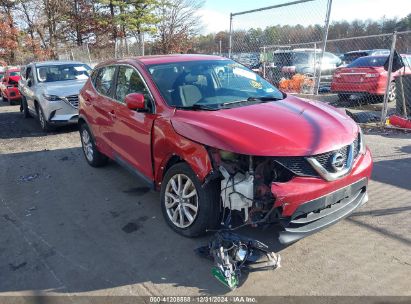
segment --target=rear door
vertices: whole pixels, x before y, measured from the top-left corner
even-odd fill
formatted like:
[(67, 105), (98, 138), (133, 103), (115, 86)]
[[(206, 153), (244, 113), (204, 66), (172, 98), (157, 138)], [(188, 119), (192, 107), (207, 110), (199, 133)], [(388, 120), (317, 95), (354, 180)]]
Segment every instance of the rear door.
[[(113, 97), (116, 100), (114, 129), (110, 137), (115, 155), (118, 161), (124, 165), (131, 166), (133, 170), (148, 182), (152, 182), (153, 178), (153, 174), (151, 144), (152, 128), (156, 116), (154, 106), (153, 98), (146, 84), (139, 71), (134, 67), (127, 65), (121, 65), (118, 69), (116, 84)], [(139, 112), (128, 108), (125, 102), (125, 97), (132, 93), (140, 93), (144, 95), (147, 109), (147, 112)]]
[(87, 115), (88, 122), (91, 126), (94, 137), (98, 146), (101, 151), (111, 157), (112, 147), (110, 140), (114, 127), (115, 117), (115, 111), (116, 103), (112, 97), (114, 85), (114, 81), (117, 67), (113, 65), (99, 68), (95, 73), (92, 78), (93, 87), (90, 87), (85, 90), (83, 96), (84, 97), (85, 111)]

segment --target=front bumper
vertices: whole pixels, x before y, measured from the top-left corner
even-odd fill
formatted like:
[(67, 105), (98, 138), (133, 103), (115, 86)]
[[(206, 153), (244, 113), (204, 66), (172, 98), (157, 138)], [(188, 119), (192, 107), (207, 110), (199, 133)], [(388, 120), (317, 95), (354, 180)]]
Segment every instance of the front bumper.
[(292, 243), (311, 234), (315, 233), (337, 222), (346, 217), (359, 207), (368, 201), (367, 186), (367, 179), (365, 178), (351, 185), (336, 191), (328, 195), (306, 203), (300, 206), (295, 213), (290, 219), (284, 220), (284, 231), (280, 232), (279, 241), (283, 244), (287, 244)]
[(60, 125), (75, 124), (78, 122), (78, 109), (69, 104), (64, 101), (46, 101), (43, 105), (43, 110), (47, 119), (50, 124)]
[(324, 179), (311, 177), (296, 177), (290, 181), (285, 183), (273, 183), (271, 189), (276, 199), (274, 207), (281, 208), (282, 212), (281, 222), (284, 228), (280, 235), (280, 242), (285, 243), (290, 243), (323, 229), (333, 224), (347, 216), (360, 206), (367, 201), (367, 183), (371, 176), (373, 164), (370, 151), (367, 149), (366, 155), (360, 155), (354, 162), (351, 172), (346, 176), (331, 182), (325, 181)]

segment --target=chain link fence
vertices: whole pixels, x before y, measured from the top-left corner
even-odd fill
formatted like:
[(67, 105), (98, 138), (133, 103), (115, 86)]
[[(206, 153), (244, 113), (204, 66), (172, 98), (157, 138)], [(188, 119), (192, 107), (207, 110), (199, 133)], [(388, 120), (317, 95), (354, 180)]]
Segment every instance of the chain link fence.
[(90, 43), (86, 43), (80, 46), (70, 47), (63, 47), (58, 50), (58, 60), (73, 60), (87, 63), (92, 66), (94, 66), (100, 62), (115, 58), (123, 58), (137, 56), (142, 56), (145, 54), (144, 41), (144, 35), (140, 35), (142, 36), (129, 38), (117, 39), (115, 43), (108, 43), (102, 46)]
[[(366, 111), (373, 114), (365, 117), (364, 122), (377, 121), (384, 123), (393, 115), (411, 116), (411, 31), (368, 35), (361, 35), (364, 31), (362, 21), (352, 21), (357, 30), (349, 32), (343, 22), (340, 28), (332, 28), (332, 40), (328, 36), (331, 23), (332, 0), (299, 0), (268, 7), (230, 14), (230, 39), (229, 56), (259, 73), (269, 81), (287, 93), (324, 101), (336, 106), (348, 108), (355, 113)], [(406, 67), (398, 71), (388, 72), (388, 63), (394, 61), (395, 50), (400, 54)], [(346, 22), (347, 28), (351, 24)], [(379, 32), (374, 29), (370, 32)]]

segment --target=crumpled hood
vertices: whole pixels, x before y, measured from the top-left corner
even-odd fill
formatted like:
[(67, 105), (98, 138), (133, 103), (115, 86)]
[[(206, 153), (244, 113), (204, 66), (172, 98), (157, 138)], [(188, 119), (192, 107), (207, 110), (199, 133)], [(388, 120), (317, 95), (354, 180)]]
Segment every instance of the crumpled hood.
[(19, 76), (10, 76), (9, 79), (17, 83), (18, 83), (21, 77)]
[(358, 127), (355, 122), (339, 110), (320, 102), (305, 100), (290, 96), (284, 100), (216, 111), (193, 111), (177, 110), (171, 120), (175, 131), (181, 135), (198, 143), (224, 150), (246, 155), (265, 156), (306, 156), (320, 154), (338, 149), (353, 142), (358, 134)]
[(40, 85), (42, 89), (44, 94), (60, 96), (61, 97), (73, 95), (78, 95), (81, 89), (84, 85), (87, 80), (72, 80), (68, 81), (59, 81), (47, 83), (41, 83)]

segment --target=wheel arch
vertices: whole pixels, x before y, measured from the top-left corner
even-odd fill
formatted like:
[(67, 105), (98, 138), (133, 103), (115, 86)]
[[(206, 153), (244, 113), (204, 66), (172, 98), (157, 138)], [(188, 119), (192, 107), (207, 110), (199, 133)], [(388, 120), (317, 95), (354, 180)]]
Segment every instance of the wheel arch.
[(208, 151), (204, 145), (188, 139), (176, 133), (170, 123), (164, 120), (157, 120), (154, 127), (153, 134), (153, 145), (152, 143), (154, 175), (156, 188), (160, 187), (165, 174), (172, 166), (178, 163), (183, 162), (187, 163), (193, 171), (201, 183), (204, 183), (205, 179), (213, 171), (212, 163)]

